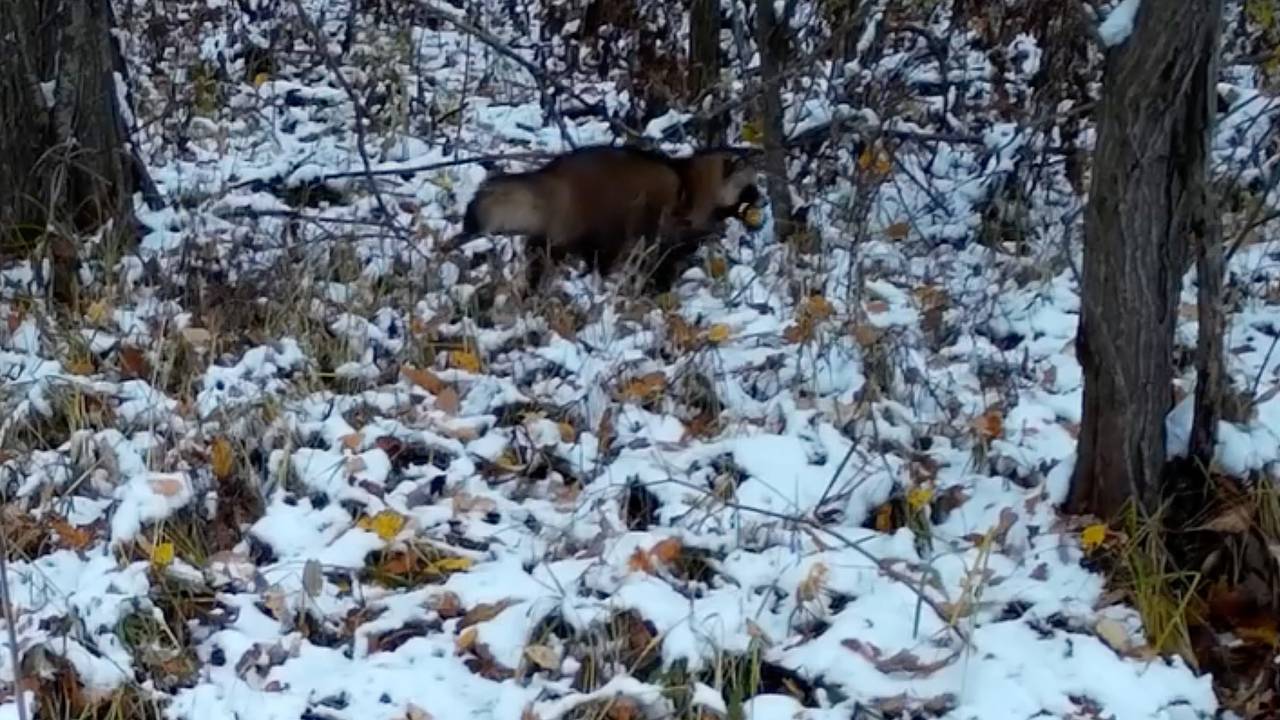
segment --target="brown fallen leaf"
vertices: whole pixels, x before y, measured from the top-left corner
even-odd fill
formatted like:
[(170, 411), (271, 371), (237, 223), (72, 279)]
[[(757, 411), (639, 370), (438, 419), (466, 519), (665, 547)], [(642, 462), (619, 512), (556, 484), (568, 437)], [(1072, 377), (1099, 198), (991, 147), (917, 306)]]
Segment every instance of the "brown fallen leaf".
[(476, 624), (491, 620), (503, 611), (518, 602), (514, 599), (507, 598), (495, 603), (486, 603), (478, 604), (465, 613), (458, 626), (459, 630), (469, 629)]
[(1228, 534), (1245, 534), (1253, 525), (1254, 515), (1256, 506), (1250, 502), (1246, 501), (1236, 503), (1224, 509), (1198, 529)]
[(534, 644), (525, 647), (524, 652), (524, 656), (535, 666), (543, 670), (550, 671), (558, 670), (560, 664), (557, 654), (554, 649), (546, 645), (538, 644)]
[(906, 238), (910, 231), (910, 224), (906, 222), (897, 222), (885, 228), (884, 233), (886, 237), (892, 240), (900, 240)]
[(93, 543), (94, 539), (93, 534), (83, 529), (75, 527), (64, 519), (55, 515), (49, 519), (50, 526), (57, 534), (63, 546), (73, 550), (83, 550)]
[(437, 408), (451, 415), (456, 415), (460, 408), (460, 399), (457, 391), (450, 387), (446, 386), (437, 393), (435, 403)]
[(140, 349), (129, 344), (120, 348), (118, 355), (122, 372), (125, 377), (131, 379), (138, 379), (150, 377), (151, 369), (145, 353)]

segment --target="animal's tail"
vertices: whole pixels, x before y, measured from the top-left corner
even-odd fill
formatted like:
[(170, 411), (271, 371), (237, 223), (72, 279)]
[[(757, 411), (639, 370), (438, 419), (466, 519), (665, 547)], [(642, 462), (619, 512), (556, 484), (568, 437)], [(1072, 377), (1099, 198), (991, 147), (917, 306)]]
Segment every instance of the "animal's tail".
[(472, 199), (468, 203), (464, 212), (461, 231), (450, 239), (448, 246), (453, 249), (481, 234), (536, 234), (545, 232), (548, 224), (545, 199), (540, 197), (538, 190), (530, 178), (520, 175), (492, 176), (481, 183)]

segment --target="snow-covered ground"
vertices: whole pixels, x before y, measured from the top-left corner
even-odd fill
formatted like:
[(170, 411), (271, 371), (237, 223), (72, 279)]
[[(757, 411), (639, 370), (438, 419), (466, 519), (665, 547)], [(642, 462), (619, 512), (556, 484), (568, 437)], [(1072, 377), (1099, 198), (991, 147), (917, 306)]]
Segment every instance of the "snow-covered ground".
[[(734, 226), (665, 305), (620, 298), (596, 278), (564, 273), (569, 304), (528, 306), (488, 287), (519, 272), (519, 241), (480, 240), (455, 253), (441, 249), (485, 169), (456, 159), (613, 141), (609, 123), (593, 117), (545, 122), (532, 77), (475, 37), (421, 13), (375, 13), (375, 3), (300, 2), (330, 40), (320, 51), (291, 4), (187, 0), (144, 7), (118, 1), (136, 131), (165, 206), (138, 210), (148, 229), (136, 251), (82, 270), (91, 306), (79, 324), (61, 325), (26, 300), (37, 282), (30, 265), (4, 268), (0, 355), (5, 518), (25, 516), (45, 538), (8, 565), (18, 647), (66, 658), (90, 692), (135, 685), (166, 697), (165, 716), (184, 719), (686, 717), (851, 718), (861, 710), (949, 720), (1110, 717), (1120, 720), (1189, 720), (1218, 710), (1211, 683), (1177, 658), (1151, 657), (1135, 610), (1104, 599), (1104, 579), (1084, 565), (1078, 526), (1061, 517), (1080, 419), (1081, 371), (1074, 357), (1081, 199), (1052, 165), (1027, 204), (1028, 253), (1005, 254), (979, 243), (981, 204), (1055, 136), (1031, 136), (1013, 122), (962, 116), (964, 138), (900, 145), (869, 193), (843, 172), (802, 177), (821, 250), (804, 253)], [(1280, 254), (1262, 236), (1233, 256), (1229, 369), (1238, 388), (1258, 399), (1250, 418), (1223, 423), (1220, 463), (1229, 474), (1272, 473), (1280, 456)], [(1277, 171), (1265, 152), (1280, 106), (1254, 88), (1249, 69), (1225, 69), (1232, 106), (1215, 140), (1216, 158), (1251, 180)], [(922, 120), (890, 119), (794, 94), (789, 124), (801, 130), (846, 116), (902, 133), (934, 133)], [(912, 36), (877, 57), (860, 56), (849, 76), (901, 73), (924, 85), (942, 76)], [(992, 92), (993, 65), (964, 31), (944, 36), (973, 97)], [(1036, 39), (1022, 34), (1007, 49), (1002, 82), (1023, 93), (1041, 60)], [(631, 101), (616, 83), (594, 81), (578, 91), (613, 108)], [(194, 649), (190, 667), (142, 659), (174, 645)], [(149, 637), (135, 628), (157, 620), (186, 627), (186, 638)], [(853, 237), (847, 209), (869, 197), (863, 238)], [(175, 618), (173, 595), (200, 598), (198, 617)], [(1171, 443), (1186, 442), (1187, 405), (1171, 414)], [(1195, 312), (1178, 329), (1183, 347), (1194, 345)], [(0, 694), (0, 720), (17, 717), (13, 696)], [(0, 684), (16, 675), (9, 652), (1, 652)], [(253, 47), (271, 47), (272, 65), (255, 66)], [(845, 170), (860, 166), (852, 145), (840, 149)], [(922, 109), (956, 102), (921, 93)], [(678, 120), (675, 115), (649, 123), (654, 134)], [(892, 499), (907, 521), (881, 510)]]

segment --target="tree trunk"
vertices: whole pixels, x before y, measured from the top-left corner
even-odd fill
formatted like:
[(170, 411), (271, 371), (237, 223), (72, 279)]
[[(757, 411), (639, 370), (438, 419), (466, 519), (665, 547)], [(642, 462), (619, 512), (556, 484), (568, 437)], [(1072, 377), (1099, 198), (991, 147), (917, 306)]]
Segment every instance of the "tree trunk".
[(1112, 518), (1131, 497), (1150, 511), (1160, 499), (1160, 475), (1166, 459), (1165, 418), (1172, 405), (1173, 343), (1182, 277), (1190, 256), (1192, 236), (1202, 229), (1208, 189), (1207, 162), (1215, 99), (1217, 41), (1222, 11), (1222, 0), (1145, 0), (1140, 6), (1132, 37), (1107, 53), (1103, 94), (1098, 112), (1098, 138), (1085, 227), (1085, 253), (1077, 350), (1084, 374), (1084, 414), (1068, 509)]
[(111, 21), (109, 0), (8, 0), (0, 18), (0, 38), (13, 39), (0, 62), (0, 127), (7, 129), (0, 136), (0, 232), (5, 237), (4, 248), (28, 251), (44, 241), (56, 258), (54, 285), (73, 280), (65, 276), (75, 266), (75, 233), (92, 231), (113, 220), (118, 231), (132, 234), (132, 202), (140, 168), (128, 149), (127, 135), (113, 77), (118, 57), (109, 32)]
[[(719, 0), (692, 0), (690, 11), (690, 40), (691, 78), (690, 94), (694, 98), (699, 98), (709, 92), (712, 104), (718, 101), (715, 91), (717, 85), (720, 65), (720, 11)], [(727, 112), (704, 119), (700, 130), (701, 140), (706, 147), (724, 144)]]
[[(782, 241), (791, 235), (793, 215), (788, 179), (783, 118), (781, 68), (788, 51), (786, 16), (780, 24), (775, 13), (773, 0), (757, 0), (755, 24), (757, 48), (760, 54), (762, 87), (760, 106), (767, 186), (776, 239)], [(794, 8), (795, 3), (789, 2), (786, 7)]]
[(1217, 198), (1207, 194), (1200, 221), (1193, 236), (1197, 246), (1196, 259), (1198, 291), (1198, 329), (1196, 362), (1197, 376), (1194, 405), (1194, 419), (1188, 450), (1189, 457), (1206, 473), (1211, 465), (1216, 447), (1218, 422), (1221, 418), (1225, 378), (1224, 342), (1226, 327), (1223, 288), (1225, 269), (1221, 224), (1217, 210)]

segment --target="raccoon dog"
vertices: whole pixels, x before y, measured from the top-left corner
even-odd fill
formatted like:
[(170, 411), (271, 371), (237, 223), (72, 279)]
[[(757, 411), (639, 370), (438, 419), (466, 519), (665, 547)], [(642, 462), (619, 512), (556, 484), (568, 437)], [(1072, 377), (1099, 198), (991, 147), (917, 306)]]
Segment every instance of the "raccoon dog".
[(549, 263), (558, 263), (571, 254), (580, 256), (605, 276), (637, 240), (656, 242), (660, 258), (649, 280), (665, 289), (674, 283), (679, 262), (690, 254), (729, 217), (740, 217), (748, 208), (757, 208), (763, 198), (755, 184), (756, 171), (747, 152), (731, 150), (705, 150), (682, 159), (632, 147), (600, 146), (579, 149), (556, 158), (535, 171), (487, 177), (466, 208), (460, 240), (483, 234), (526, 234), (530, 252), (527, 281), (530, 289), (537, 289)]

